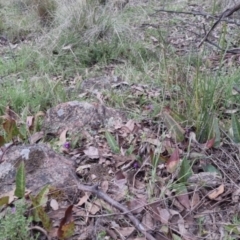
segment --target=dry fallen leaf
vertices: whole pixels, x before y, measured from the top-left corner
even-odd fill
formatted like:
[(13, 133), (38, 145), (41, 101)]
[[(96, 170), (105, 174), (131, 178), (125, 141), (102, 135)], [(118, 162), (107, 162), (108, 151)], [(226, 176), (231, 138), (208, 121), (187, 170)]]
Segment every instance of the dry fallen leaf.
[(155, 226), (155, 222), (153, 218), (151, 213), (149, 212), (145, 212), (147, 213), (143, 216), (142, 223), (144, 227), (145, 225), (145, 229), (148, 231), (149, 230), (154, 230)]
[(211, 149), (214, 145), (215, 141), (215, 137), (209, 140), (205, 143), (205, 148), (207, 149)]
[(98, 205), (94, 204), (96, 202), (94, 201), (93, 203), (87, 202), (85, 202), (85, 208), (88, 209), (89, 212), (93, 215), (94, 215), (101, 209)]
[[(146, 142), (154, 145), (159, 147), (162, 146), (162, 142), (158, 139), (146, 138), (148, 139), (146, 139), (142, 142)], [(165, 151), (161, 149), (161, 152)]]
[(219, 196), (224, 192), (224, 186), (222, 183), (220, 186), (209, 193), (208, 196), (211, 200), (215, 199)]
[(109, 187), (109, 182), (105, 180), (105, 182), (104, 180), (101, 184), (101, 187), (102, 191), (106, 193)]
[(232, 200), (235, 204), (236, 203), (239, 201), (240, 195), (240, 188), (236, 189), (232, 194)]
[(135, 121), (133, 120), (129, 120), (125, 125), (130, 131), (131, 133), (134, 129), (135, 125)]
[(34, 119), (35, 121), (34, 116), (27, 116), (27, 121), (26, 119), (27, 124), (27, 128), (31, 131), (33, 130), (34, 126)]
[(177, 198), (180, 203), (187, 209), (190, 209), (190, 202), (188, 193), (187, 188), (183, 187), (180, 192), (178, 196), (177, 194)]
[(65, 129), (65, 130), (61, 132), (59, 139), (58, 145), (61, 146), (66, 142), (67, 142), (67, 136), (68, 128)]
[(158, 209), (158, 210), (160, 217), (162, 223), (164, 224), (168, 224), (169, 222), (170, 217), (171, 219), (171, 215), (168, 210), (169, 209)]
[(134, 199), (132, 200), (127, 202), (128, 209), (134, 214), (137, 214), (143, 211), (145, 205), (147, 204), (146, 199), (138, 200), (140, 199)]
[(114, 230), (120, 235), (124, 237), (126, 237), (133, 233), (133, 231), (136, 229), (133, 227), (114, 227)]
[(191, 203), (191, 209), (192, 209), (199, 204), (200, 200), (200, 196), (199, 196), (198, 192), (194, 192), (190, 203)]
[(53, 198), (50, 202), (50, 205), (53, 210), (58, 210), (59, 206), (58, 202), (54, 199)]
[(77, 204), (77, 206), (80, 206), (87, 202), (89, 198), (91, 195), (91, 193), (85, 192), (85, 194), (80, 200)]
[(123, 174), (122, 170), (120, 170), (116, 172), (115, 175), (115, 179), (117, 180), (126, 179), (125, 175)]
[(168, 160), (166, 164), (167, 171), (170, 173), (173, 173), (175, 171), (179, 164), (180, 160), (179, 151), (177, 147), (174, 152), (172, 154)]
[(40, 131), (42, 132), (37, 132), (30, 136), (29, 141), (32, 145), (33, 144), (36, 143), (42, 139), (43, 139), (44, 135), (44, 132)]
[(98, 159), (99, 157), (99, 153), (98, 149), (92, 146), (89, 147), (85, 150), (83, 151), (89, 158), (94, 159)]
[(186, 240), (197, 240), (197, 238), (189, 232), (187, 230), (185, 226), (185, 221), (179, 212), (178, 212), (174, 210), (170, 209), (169, 211), (171, 215), (172, 216), (176, 215), (177, 219), (176, 217), (176, 222), (179, 230), (179, 234), (180, 233), (182, 237), (181, 239)]
[(84, 170), (92, 167), (91, 166), (90, 164), (86, 164), (86, 165), (79, 166), (76, 170), (76, 171), (79, 175), (83, 174)]

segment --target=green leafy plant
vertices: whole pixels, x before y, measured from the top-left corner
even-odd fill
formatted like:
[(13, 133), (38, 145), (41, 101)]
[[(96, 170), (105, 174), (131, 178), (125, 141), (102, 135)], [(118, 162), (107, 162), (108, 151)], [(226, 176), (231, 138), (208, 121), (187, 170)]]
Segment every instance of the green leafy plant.
[(16, 174), (16, 189), (14, 193), (14, 195), (18, 197), (19, 198), (23, 198), (25, 194), (25, 188), (26, 182), (25, 169), (23, 160), (20, 164)]
[[(32, 221), (32, 217), (26, 217), (25, 214), (27, 206), (27, 205), (24, 199), (25, 191), (25, 171), (24, 162), (21, 162), (17, 170), (16, 177), (16, 188), (14, 194), (16, 196), (21, 199), (15, 202), (15, 206), (11, 208), (8, 208), (6, 213), (4, 217), (0, 218), (0, 233), (1, 231), (0, 240), (12, 239), (11, 240), (37, 239), (37, 236), (33, 237), (31, 235), (29, 229), (28, 229)], [(8, 204), (9, 200), (9, 196), (6, 196), (1, 198), (0, 205), (3, 205)]]
[[(45, 210), (45, 207), (48, 200), (48, 195), (50, 187), (49, 185), (44, 186), (39, 193), (35, 196), (30, 196), (31, 203), (33, 207), (33, 215), (30, 217), (24, 217), (27, 208), (27, 204), (24, 200), (26, 180), (24, 162), (21, 162), (17, 170), (16, 177), (16, 188), (14, 194), (16, 196), (19, 198), (22, 198), (22, 201), (16, 201), (16, 207), (12, 209), (12, 212), (8, 210), (8, 211), (4, 218), (0, 219), (0, 233), (4, 233), (2, 239), (0, 234), (0, 240), (4, 240), (9, 239), (13, 240), (22, 239), (22, 240), (27, 239), (36, 239), (29, 237), (28, 227), (32, 221), (41, 222), (44, 228), (48, 231), (51, 229), (52, 225), (51, 221), (48, 215)], [(9, 196), (5, 196), (0, 198), (0, 206), (8, 205), (9, 201)], [(4, 229), (1, 231), (2, 227)]]
[(0, 240), (4, 240), (8, 239), (15, 240), (24, 240), (28, 239), (31, 240), (38, 239), (38, 236), (33, 237), (30, 232), (29, 229), (30, 224), (31, 226), (32, 219), (31, 217), (27, 217), (25, 216), (26, 208), (26, 204), (24, 200), (20, 200), (15, 203), (15, 207), (13, 208), (8, 208), (6, 215), (4, 217), (0, 218)]
[(34, 209), (33, 214), (35, 222), (36, 221), (41, 221), (43, 225), (46, 230), (50, 230), (51, 226), (51, 221), (44, 209), (45, 206), (48, 199), (47, 195), (49, 192), (49, 187), (51, 186), (45, 185), (47, 186), (43, 187), (41, 191), (34, 197), (35, 196), (30, 196)]

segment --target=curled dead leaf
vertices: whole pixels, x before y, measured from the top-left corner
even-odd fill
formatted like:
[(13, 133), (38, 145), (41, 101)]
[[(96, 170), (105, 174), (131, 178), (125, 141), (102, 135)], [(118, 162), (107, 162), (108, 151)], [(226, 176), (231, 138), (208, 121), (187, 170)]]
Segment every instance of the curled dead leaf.
[(208, 196), (211, 200), (215, 199), (219, 196), (224, 192), (224, 186), (222, 183), (220, 186), (209, 193)]
[(170, 157), (167, 162), (166, 165), (167, 170), (169, 173), (173, 173), (176, 169), (180, 161), (179, 151), (177, 147)]
[(31, 132), (33, 130), (34, 124), (34, 119), (35, 121), (34, 116), (27, 116), (27, 121), (26, 119), (27, 127)]
[(60, 146), (64, 144), (67, 140), (67, 136), (68, 128), (67, 128), (61, 132), (59, 139), (58, 145)]
[(215, 137), (209, 140), (205, 143), (205, 147), (206, 149), (210, 149), (214, 146), (215, 142)]

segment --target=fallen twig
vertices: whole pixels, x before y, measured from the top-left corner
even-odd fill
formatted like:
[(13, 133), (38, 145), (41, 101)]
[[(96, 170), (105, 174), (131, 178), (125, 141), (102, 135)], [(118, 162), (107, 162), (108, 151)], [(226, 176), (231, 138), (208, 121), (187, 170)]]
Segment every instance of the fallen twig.
[(136, 219), (132, 213), (128, 211), (128, 209), (116, 201), (111, 198), (106, 194), (99, 189), (98, 186), (98, 185), (91, 186), (87, 186), (80, 184), (78, 184), (78, 189), (82, 191), (85, 191), (90, 192), (96, 195), (97, 197), (102, 199), (114, 207), (119, 210), (123, 213), (130, 219), (132, 223), (138, 231), (142, 233), (148, 240), (155, 240), (155, 239), (152, 235), (147, 232), (145, 228), (140, 222), (137, 218)]
[[(156, 13), (150, 15), (150, 16), (154, 15), (158, 12), (164, 12), (172, 14), (178, 14), (193, 15), (207, 17), (213, 19), (217, 19), (219, 20), (219, 17), (213, 16), (209, 14), (204, 12), (194, 11), (188, 11), (190, 12), (184, 11), (176, 11), (170, 10), (160, 9), (156, 11)], [(235, 21), (229, 19), (223, 18), (219, 21), (222, 21), (232, 24), (236, 24), (234, 25), (240, 26), (240, 23), (238, 23)]]
[[(224, 49), (220, 47), (220, 46), (213, 42), (208, 39), (204, 40), (209, 44), (215, 47), (223, 52), (228, 53), (236, 54), (240, 54), (240, 48)], [(193, 31), (189, 30), (187, 31), (191, 33), (192, 33), (199, 37), (200, 35), (197, 33)]]
[(34, 227), (30, 227), (29, 230), (35, 230), (40, 232), (44, 234), (48, 240), (51, 240), (51, 238), (48, 234), (46, 230), (38, 226), (32, 226)]
[(222, 13), (218, 19), (212, 26), (208, 32), (202, 40), (198, 46), (198, 47), (202, 47), (201, 46), (206, 39), (207, 39), (209, 35), (216, 27), (222, 20), (224, 18), (231, 16), (232, 14), (240, 9), (240, 4), (238, 4), (233, 7), (226, 10)]
[(150, 15), (152, 15), (156, 14), (158, 12), (164, 12), (174, 14), (178, 14), (193, 15), (198, 15), (206, 17), (214, 18), (216, 18), (206, 13), (197, 11), (188, 11), (190, 12), (184, 11), (175, 11), (171, 10), (159, 9), (160, 10), (155, 10), (157, 11), (153, 14)]

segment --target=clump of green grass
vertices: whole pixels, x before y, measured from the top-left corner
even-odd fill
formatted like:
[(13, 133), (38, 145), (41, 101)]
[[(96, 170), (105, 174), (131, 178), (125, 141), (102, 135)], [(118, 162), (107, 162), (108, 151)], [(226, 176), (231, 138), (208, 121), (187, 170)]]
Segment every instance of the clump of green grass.
[(67, 100), (66, 92), (62, 86), (58, 81), (57, 83), (47, 78), (35, 78), (28, 80), (23, 80), (19, 82), (16, 80), (12, 79), (11, 82), (8, 81), (1, 84), (0, 93), (1, 99), (0, 111), (2, 115), (6, 106), (9, 105), (19, 114), (27, 107), (28, 114), (32, 114), (36, 113), (41, 110), (43, 111), (48, 109), (50, 107)]
[(12, 0), (6, 1), (1, 0), (0, 3), (2, 6), (0, 10), (0, 20), (1, 18), (0, 34), (1, 34), (7, 37), (8, 41), (12, 43), (21, 41), (21, 40), (26, 38), (30, 33), (35, 33), (40, 30), (40, 26), (37, 19), (37, 15), (34, 10), (33, 8), (26, 8), (24, 7), (25, 5), (23, 1), (16, 0)]

